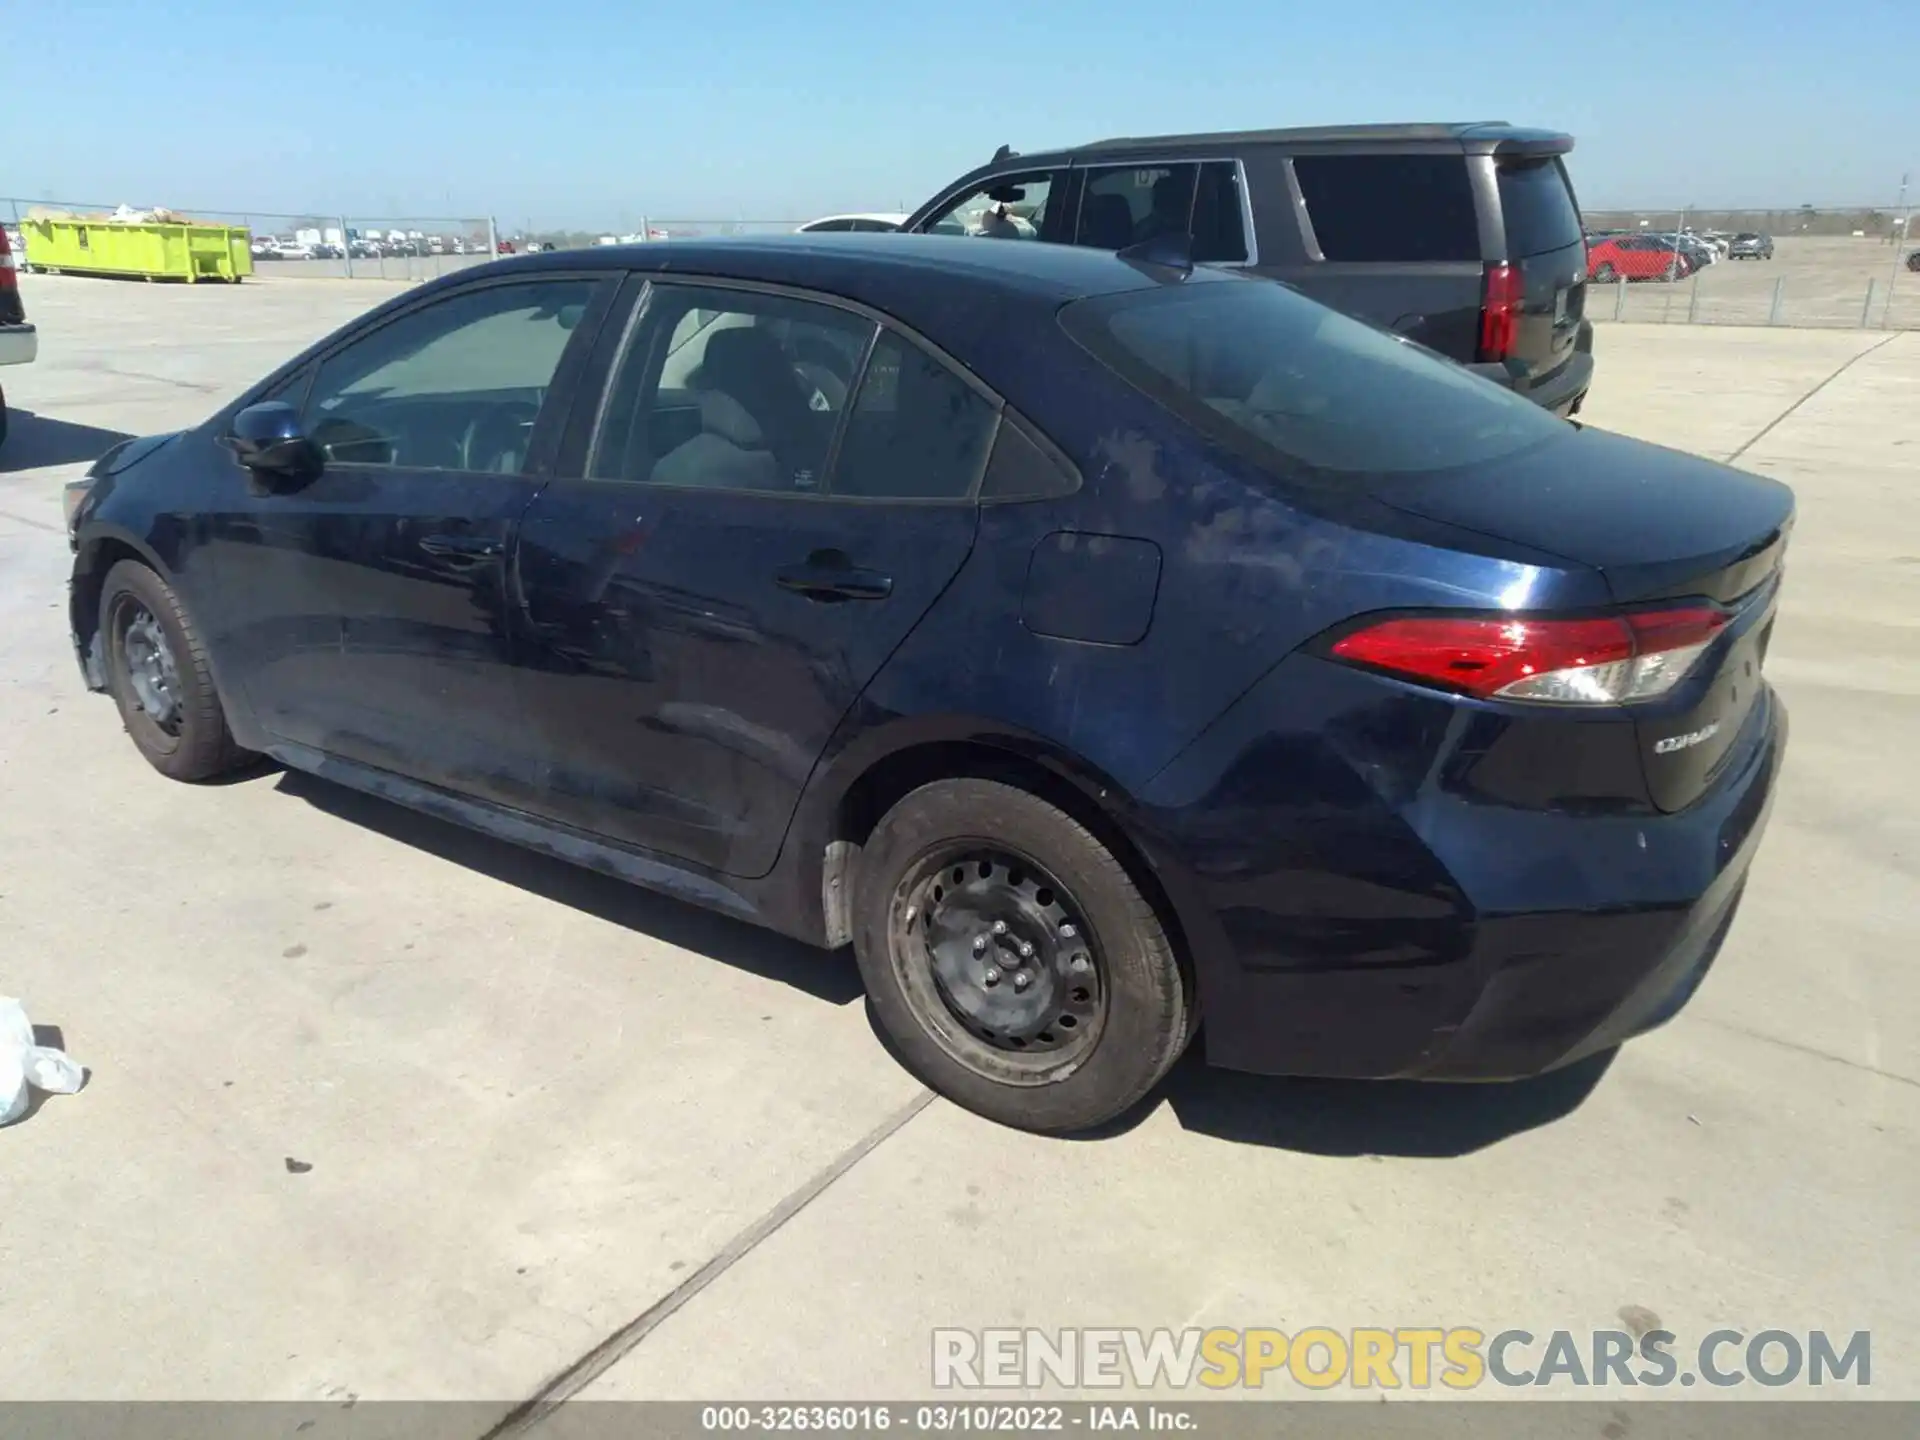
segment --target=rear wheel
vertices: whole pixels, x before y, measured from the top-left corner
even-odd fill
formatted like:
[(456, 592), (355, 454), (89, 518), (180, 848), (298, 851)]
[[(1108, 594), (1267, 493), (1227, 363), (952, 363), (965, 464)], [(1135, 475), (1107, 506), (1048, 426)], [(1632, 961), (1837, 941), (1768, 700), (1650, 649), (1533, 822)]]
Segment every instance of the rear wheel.
[(138, 561), (122, 560), (107, 575), (101, 595), (100, 612), (107, 683), (128, 733), (139, 751), (160, 773), (182, 781), (205, 780), (236, 767), (252, 757), (233, 742), (201, 641), (177, 595), (159, 575)]
[(882, 819), (862, 851), (853, 941), (875, 1015), (905, 1063), (931, 1087), (970, 1110), (1011, 1126), (1041, 1132), (1078, 1131), (1118, 1117), (1142, 1099), (1176, 1062), (1193, 1032), (1193, 1009), (1185, 977), (1158, 915), (1112, 853), (1072, 817), (1038, 797), (999, 782), (960, 778), (931, 783), (902, 798)]

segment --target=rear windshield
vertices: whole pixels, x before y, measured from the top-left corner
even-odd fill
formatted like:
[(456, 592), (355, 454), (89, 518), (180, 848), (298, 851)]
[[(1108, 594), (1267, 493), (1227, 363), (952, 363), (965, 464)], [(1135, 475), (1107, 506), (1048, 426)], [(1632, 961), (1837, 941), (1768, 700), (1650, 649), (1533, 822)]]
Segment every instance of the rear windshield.
[(1327, 262), (1419, 263), (1481, 260), (1481, 245), (1471, 181), (1463, 153), (1425, 155), (1355, 155), (1297, 156), (1291, 161), (1318, 248)]
[(1568, 433), (1566, 424), (1526, 399), (1400, 338), (1325, 308), (1274, 281), (1234, 278), (1104, 296), (1072, 303), (1062, 311), (1062, 323), (1072, 337), (1131, 384), (1214, 439), (1289, 477), (1318, 481), (1445, 470), (1493, 460)]
[(1580, 244), (1584, 240), (1580, 217), (1559, 160), (1553, 159), (1501, 163), (1497, 169), (1498, 186), (1510, 259), (1520, 259)]

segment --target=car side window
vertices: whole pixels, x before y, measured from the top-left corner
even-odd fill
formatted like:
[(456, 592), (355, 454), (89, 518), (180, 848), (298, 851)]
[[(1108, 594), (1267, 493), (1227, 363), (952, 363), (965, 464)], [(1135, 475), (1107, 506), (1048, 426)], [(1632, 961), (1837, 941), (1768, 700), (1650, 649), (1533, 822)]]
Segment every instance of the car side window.
[(653, 285), (610, 385), (587, 471), (591, 478), (675, 486), (756, 491), (780, 495), (822, 491), (829, 450), (877, 328), (872, 321), (834, 307), (772, 294), (693, 285)]
[(893, 332), (883, 332), (875, 345), (852, 410), (831, 479), (833, 495), (880, 499), (953, 500), (967, 498), (980, 474), (995, 431), (998, 408), (941, 361)]
[(1068, 460), (1011, 411), (1004, 411), (978, 495), (983, 503), (1055, 498), (1073, 493), (1080, 485), (1080, 476)]
[(1245, 222), (1246, 211), (1239, 166), (1231, 160), (1205, 163), (1199, 169), (1191, 221), (1192, 257), (1196, 263), (1244, 263), (1250, 259)]
[(1163, 234), (1183, 235), (1189, 233), (1199, 166), (1184, 163), (1158, 166), (1132, 164), (1088, 169), (1073, 238), (1076, 245), (1116, 251)]
[(957, 198), (948, 207), (919, 228), (926, 233), (983, 236), (991, 238), (1039, 239), (1045, 229), (1048, 207), (1056, 188), (1054, 171), (1040, 171), (996, 176), (983, 186)]
[(348, 344), (320, 363), (302, 409), (308, 434), (333, 462), (520, 474), (547, 391), (575, 326), (586, 312), (597, 282), (585, 278), (480, 287), (460, 292), (405, 315)]
[(1480, 260), (1481, 250), (1477, 216), (1468, 168), (1461, 154), (1296, 156), (1292, 163), (1314, 235), (1325, 261), (1404, 263)]

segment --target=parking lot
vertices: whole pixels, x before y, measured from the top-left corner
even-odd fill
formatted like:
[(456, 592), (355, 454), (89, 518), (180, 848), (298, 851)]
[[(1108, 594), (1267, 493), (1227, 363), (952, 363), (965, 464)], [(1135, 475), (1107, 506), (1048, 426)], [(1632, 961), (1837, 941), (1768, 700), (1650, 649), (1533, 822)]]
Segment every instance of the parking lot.
[(1769, 325), (1838, 328), (1920, 329), (1920, 275), (1906, 270), (1903, 261), (1911, 245), (1890, 246), (1881, 238), (1776, 236), (1773, 260), (1722, 260), (1677, 283), (1649, 281), (1590, 287), (1586, 313), (1596, 320), (1760, 326)]
[[(106, 698), (84, 694), (66, 638), (60, 484), (118, 436), (192, 424), (278, 360), (395, 290), (377, 282), (306, 279), (176, 288), (32, 275), (22, 283), (41, 358), (2, 376), (15, 417), (0, 473), (0, 981), (93, 1072), (79, 1097), (47, 1099), (0, 1139), (8, 1181), (0, 1260), (7, 1296), (0, 1398), (492, 1398), (504, 1409), (544, 1391), (595, 1398), (910, 1397), (930, 1394), (930, 1331), (939, 1326), (1455, 1326), (1536, 1331), (1663, 1325), (1689, 1343), (1716, 1328), (1873, 1333), (1872, 1394), (1919, 1400), (1920, 1116), (1920, 517), (1910, 490), (1920, 452), (1920, 334), (1607, 324), (1585, 420), (1779, 477), (1801, 497), (1783, 617), (1767, 662), (1794, 720), (1783, 787), (1732, 939), (1690, 1008), (1613, 1060), (1517, 1086), (1446, 1087), (1267, 1080), (1208, 1071), (1193, 1053), (1134, 1122), (1096, 1138), (1051, 1141), (996, 1128), (924, 1093), (887, 1055), (868, 1024), (853, 963), (272, 767), (201, 789), (167, 783), (140, 761)], [(1800, 273), (1784, 241), (1779, 262), (1712, 266), (1707, 290)]]

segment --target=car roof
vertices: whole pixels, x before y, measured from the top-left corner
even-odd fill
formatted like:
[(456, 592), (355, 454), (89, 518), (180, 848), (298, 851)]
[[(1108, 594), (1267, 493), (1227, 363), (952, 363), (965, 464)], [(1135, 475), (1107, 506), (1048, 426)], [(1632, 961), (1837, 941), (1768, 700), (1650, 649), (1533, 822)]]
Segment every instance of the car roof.
[(499, 270), (621, 268), (669, 277), (677, 273), (814, 289), (886, 310), (909, 324), (933, 330), (924, 320), (957, 301), (1020, 297), (1052, 306), (1088, 296), (1148, 287), (1162, 281), (1154, 272), (1120, 259), (1113, 252), (1031, 241), (901, 233), (804, 232), (764, 236), (682, 239), (551, 252), (497, 261)]
[(1069, 155), (1098, 154), (1105, 151), (1147, 152), (1270, 145), (1389, 146), (1401, 144), (1455, 143), (1472, 152), (1520, 149), (1536, 153), (1563, 153), (1573, 148), (1573, 137), (1562, 132), (1514, 125), (1503, 121), (1382, 123), (1115, 137), (1029, 154), (1008, 153), (988, 163), (995, 166), (1023, 163), (1047, 163)]
[(1018, 406), (1061, 347), (1073, 348), (1054, 319), (1061, 307), (1078, 299), (1180, 285), (1249, 283), (1236, 274), (1201, 266), (1184, 273), (1123, 260), (1113, 252), (1027, 240), (899, 233), (826, 232), (676, 240), (515, 255), (431, 281), (431, 289), (511, 276), (605, 271), (632, 272), (659, 279), (714, 280), (796, 287), (868, 307), (933, 342)]

